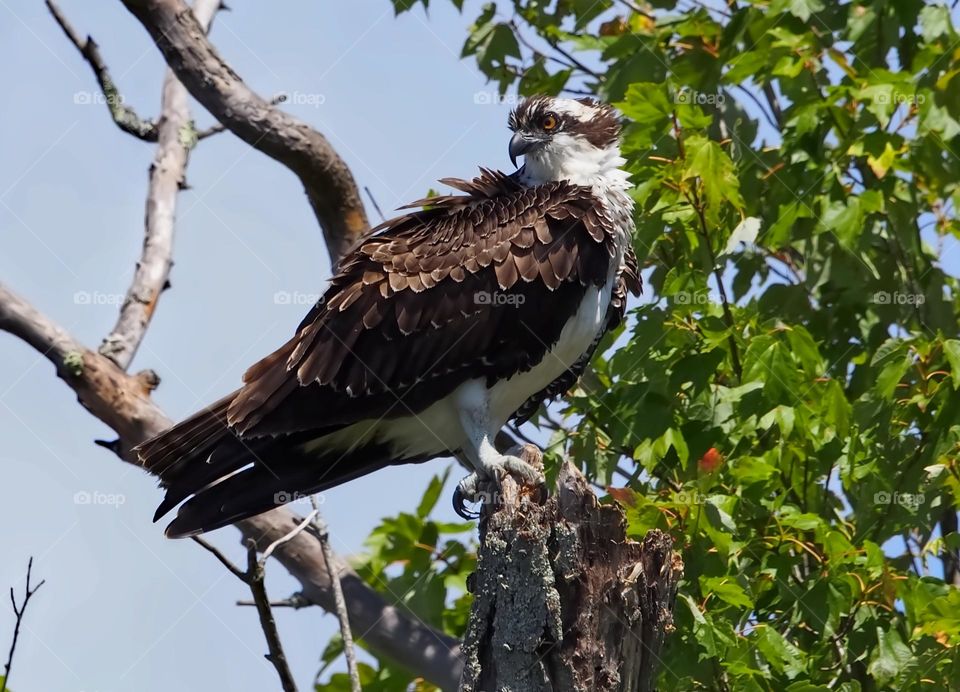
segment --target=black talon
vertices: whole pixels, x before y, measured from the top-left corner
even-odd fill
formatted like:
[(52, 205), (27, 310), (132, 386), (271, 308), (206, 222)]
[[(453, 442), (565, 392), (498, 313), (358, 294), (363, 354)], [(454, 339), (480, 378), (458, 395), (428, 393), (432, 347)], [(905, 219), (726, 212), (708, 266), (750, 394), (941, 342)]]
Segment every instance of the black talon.
[(458, 484), (454, 491), (452, 499), (454, 511), (457, 515), (466, 520), (470, 521), (478, 519), (481, 514), (468, 509), (466, 505), (465, 498), (461, 488)]

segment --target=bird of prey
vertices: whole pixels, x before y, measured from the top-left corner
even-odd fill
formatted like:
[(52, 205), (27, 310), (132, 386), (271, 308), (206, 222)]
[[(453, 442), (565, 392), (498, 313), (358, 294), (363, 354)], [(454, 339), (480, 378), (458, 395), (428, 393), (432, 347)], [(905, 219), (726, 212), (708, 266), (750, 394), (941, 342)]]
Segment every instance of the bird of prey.
[(598, 101), (537, 96), (523, 101), (510, 115), (510, 158), (524, 157), (524, 165), (511, 175), (483, 168), (474, 180), (448, 179), (440, 181), (461, 193), (418, 200), (359, 240), (337, 265), (325, 292), (287, 343), (249, 368), (239, 389), (138, 447), (141, 464), (158, 477), (166, 493), (154, 520), (183, 503), (165, 533), (178, 538), (212, 530), (393, 464), (414, 463), (452, 454), (476, 472), (459, 489), (473, 488), (477, 477), (498, 478), (508, 472), (528, 481), (543, 480), (526, 462), (496, 450), (493, 437), (509, 420), (526, 421), (544, 401), (571, 389), (603, 334), (622, 320), (628, 291), (639, 295), (641, 284), (632, 247), (633, 222), (630, 186), (619, 148), (620, 123), (616, 110)]

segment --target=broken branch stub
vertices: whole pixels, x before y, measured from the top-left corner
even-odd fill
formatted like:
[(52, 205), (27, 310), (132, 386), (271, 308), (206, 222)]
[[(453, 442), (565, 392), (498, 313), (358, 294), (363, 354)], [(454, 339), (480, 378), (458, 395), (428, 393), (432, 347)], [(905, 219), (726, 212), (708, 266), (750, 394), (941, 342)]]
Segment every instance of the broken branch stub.
[[(560, 470), (556, 492), (545, 501), (509, 477), (504, 479), (496, 503), (485, 503), (481, 517), (478, 566), (469, 583), (475, 599), (463, 646), (465, 665), (460, 684), (460, 692), (623, 691), (653, 690), (664, 637), (673, 629), (672, 614), (677, 585), (684, 566), (668, 535), (652, 529), (640, 543), (627, 538), (624, 514), (616, 505), (600, 505), (583, 475), (568, 461)], [(529, 462), (539, 462), (539, 452), (529, 445), (519, 454)]]

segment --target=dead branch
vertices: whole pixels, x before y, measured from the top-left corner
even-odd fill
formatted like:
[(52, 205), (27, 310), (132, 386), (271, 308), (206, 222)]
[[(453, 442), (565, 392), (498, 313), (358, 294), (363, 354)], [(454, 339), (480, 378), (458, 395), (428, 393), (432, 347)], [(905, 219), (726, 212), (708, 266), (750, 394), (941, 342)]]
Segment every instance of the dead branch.
[(279, 162), (296, 174), (303, 184), (312, 208), (323, 230), (330, 255), (334, 262), (369, 226), (356, 183), (349, 168), (323, 135), (298, 119), (279, 110), (249, 88), (220, 56), (183, 0), (123, 0), (124, 5), (144, 26), (170, 66), (187, 89), (217, 120), (250, 145)]
[(256, 543), (251, 540), (248, 544), (248, 556), (247, 581), (255, 602), (261, 626), (267, 641), (269, 653), (266, 657), (276, 669), (284, 692), (297, 692), (297, 687), (281, 644), (279, 634), (269, 601), (264, 581), (265, 574), (264, 563), (267, 557), (265, 554), (262, 562), (257, 559)]
[[(157, 147), (149, 172), (148, 191), (145, 208), (145, 229), (142, 253), (136, 265), (133, 279), (121, 307), (117, 322), (101, 344), (98, 351), (124, 369), (128, 367), (143, 340), (161, 293), (169, 286), (178, 193), (184, 186), (189, 153), (197, 141), (189, 110), (188, 93), (171, 70), (167, 70), (162, 89), (160, 120), (155, 127)], [(220, 0), (195, 0), (193, 11), (201, 28), (207, 31), (220, 5)], [(56, 7), (48, 0), (52, 12)]]
[(272, 605), (267, 595), (264, 582), (266, 562), (272, 549), (291, 539), (305, 528), (313, 517), (313, 513), (287, 535), (268, 547), (261, 558), (257, 558), (256, 543), (250, 540), (247, 545), (248, 566), (246, 571), (242, 571), (215, 547), (200, 537), (193, 537), (194, 541), (216, 557), (226, 568), (249, 587), (253, 596), (253, 604), (257, 609), (261, 627), (267, 641), (269, 653), (266, 657), (274, 667), (280, 679), (283, 692), (297, 692), (297, 688), (283, 650), (275, 620), (272, 613)]
[(19, 607), (16, 600), (14, 588), (10, 587), (9, 594), (12, 607), (15, 617), (15, 625), (11, 643), (4, 669), (4, 676), (0, 688), (0, 692), (6, 692), (13, 660), (19, 637), (20, 629), (27, 606), (31, 598), (44, 584), (46, 580), (42, 580), (31, 589), (32, 556), (28, 562), (23, 600)]
[[(130, 451), (133, 446), (169, 427), (172, 423), (149, 397), (142, 377), (125, 373), (107, 358), (84, 347), (62, 328), (0, 283), (0, 330), (9, 332), (27, 343), (53, 363), (60, 378), (73, 390), (84, 407), (118, 434), (119, 440), (113, 449), (125, 460), (136, 465), (136, 458)], [(455, 639), (434, 630), (407, 612), (389, 604), (340, 559), (335, 558), (334, 568), (340, 575), (352, 629), (365, 633), (362, 638), (377, 655), (404, 665), (443, 689), (455, 689), (462, 665), (459, 644)], [(329, 570), (319, 542), (310, 532), (302, 532), (276, 550), (272, 556), (301, 584), (303, 596), (330, 613), (336, 611)], [(245, 541), (253, 539), (262, 549), (290, 532), (301, 521), (293, 513), (281, 508), (237, 523)]]
[(141, 118), (132, 107), (127, 106), (100, 53), (98, 45), (89, 34), (84, 40), (70, 23), (58, 5), (52, 0), (46, 0), (46, 6), (66, 36), (77, 49), (92, 69), (103, 95), (112, 119), (121, 130), (143, 141), (155, 143), (158, 139), (158, 126), (153, 120)]
[[(485, 503), (481, 519), (478, 566), (469, 583), (475, 598), (464, 642), (465, 665), (460, 692), (501, 689), (547, 692), (555, 689), (576, 692), (642, 692), (653, 689), (664, 635), (672, 630), (672, 608), (683, 565), (668, 536), (655, 529), (640, 544), (626, 538), (624, 515), (617, 506), (600, 506), (587, 481), (569, 462), (560, 471), (555, 495), (545, 501), (517, 485), (510, 477), (504, 479), (495, 503)], [(535, 461), (536, 449), (528, 445), (523, 452), (528, 461)]]
[[(211, 136), (227, 131), (227, 127), (219, 122), (217, 122), (212, 125), (196, 132), (196, 137), (198, 142), (203, 140)], [(270, 105), (276, 105), (285, 102), (288, 97), (285, 93), (280, 93), (269, 100)]]
[(353, 638), (339, 574), (335, 570), (332, 548), (330, 546), (327, 525), (320, 516), (315, 496), (311, 496), (311, 502), (315, 516), (313, 526), (321, 546), (328, 570), (334, 597), (335, 609), (339, 622), (344, 653), (351, 682), (352, 692), (362, 692), (356, 658)]

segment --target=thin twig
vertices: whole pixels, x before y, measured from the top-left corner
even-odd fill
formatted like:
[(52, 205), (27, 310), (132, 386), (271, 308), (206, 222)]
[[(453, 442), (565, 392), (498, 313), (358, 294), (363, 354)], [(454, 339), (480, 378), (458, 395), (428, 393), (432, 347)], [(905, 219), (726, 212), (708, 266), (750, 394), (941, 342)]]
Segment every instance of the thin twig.
[(320, 512), (316, 508), (288, 533), (273, 542), (263, 551), (260, 563), (262, 567), (276, 548), (290, 541), (305, 529)]
[(313, 525), (319, 540), (329, 575), (331, 585), (334, 596), (335, 608), (339, 623), (344, 652), (351, 683), (352, 692), (362, 692), (356, 659), (355, 648), (345, 600), (339, 575), (329, 543), (328, 529), (325, 522), (320, 516), (315, 496), (311, 496), (311, 503), (314, 511), (310, 514), (314, 517)]
[(735, 84), (734, 87), (738, 89), (748, 96), (754, 103), (771, 126), (779, 130), (781, 129), (780, 125), (777, 121), (775, 117), (767, 108), (759, 98), (758, 96), (741, 84)]
[(33, 558), (29, 557), (24, 594), (24, 598), (22, 603), (18, 608), (13, 587), (11, 587), (9, 593), (12, 606), (16, 619), (13, 636), (7, 659), (4, 668), (4, 677), (0, 686), (0, 692), (6, 692), (15, 651), (19, 636), (20, 629), (22, 621), (27, 605), (31, 598), (46, 581), (42, 579), (32, 590), (30, 585)]
[(380, 217), (381, 221), (385, 221), (386, 219), (381, 209), (368, 186), (364, 186), (364, 190), (369, 198), (371, 203), (376, 211)]
[(247, 542), (247, 571), (241, 570), (216, 548), (200, 537), (192, 537), (195, 541), (216, 557), (228, 570), (249, 586), (253, 599), (252, 603), (256, 607), (261, 627), (266, 639), (269, 652), (266, 657), (274, 667), (280, 679), (282, 689), (286, 692), (297, 692), (297, 687), (281, 644), (280, 637), (272, 611), (272, 604), (267, 595), (264, 582), (266, 562), (275, 549), (299, 535), (319, 513), (315, 510), (285, 535), (271, 543), (263, 552), (262, 556), (258, 559), (256, 541), (250, 538)]
[(256, 606), (261, 626), (267, 642), (269, 653), (266, 657), (274, 667), (280, 679), (282, 688), (286, 692), (297, 692), (297, 687), (281, 644), (279, 634), (266, 591), (264, 580), (265, 572), (263, 562), (257, 560), (256, 542), (251, 539), (248, 543), (248, 583)]
[(150, 119), (143, 119), (130, 107), (124, 104), (122, 96), (112, 78), (108, 68), (99, 51), (99, 47), (91, 36), (83, 40), (53, 0), (46, 0), (46, 5), (57, 23), (71, 42), (90, 66), (100, 87), (112, 119), (121, 130), (143, 141), (156, 142), (158, 138), (157, 123)]
[(205, 549), (216, 557), (229, 571), (242, 581), (247, 582), (248, 577), (247, 573), (242, 570), (235, 565), (215, 547), (199, 536), (193, 536), (192, 540), (200, 545)]
[[(271, 601), (270, 605), (275, 608), (278, 607), (297, 609), (311, 607), (315, 605), (312, 601), (308, 599), (301, 593), (296, 593), (285, 599), (277, 601)], [(236, 606), (256, 606), (255, 602), (251, 600), (241, 600), (236, 601)]]
[(783, 118), (782, 109), (778, 98), (772, 86), (769, 82), (765, 82), (762, 86), (763, 92), (770, 106), (771, 111), (777, 123), (778, 129), (782, 129), (783, 125)]
[(639, 15), (651, 20), (657, 20), (656, 16), (648, 12), (629, 0), (616, 0), (622, 5)]

